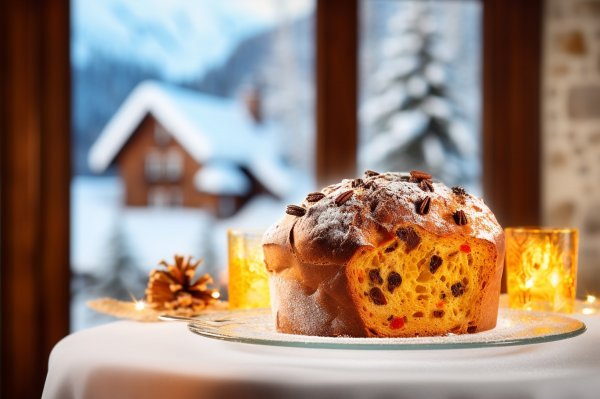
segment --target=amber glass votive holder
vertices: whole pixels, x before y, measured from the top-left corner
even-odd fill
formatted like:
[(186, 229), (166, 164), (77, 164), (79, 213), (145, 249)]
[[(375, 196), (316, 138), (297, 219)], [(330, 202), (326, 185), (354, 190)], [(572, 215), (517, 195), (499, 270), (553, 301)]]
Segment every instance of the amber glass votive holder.
[(562, 228), (514, 227), (505, 229), (506, 245), (506, 264), (509, 307), (530, 310), (550, 311), (564, 313), (573, 313), (575, 303), (578, 255), (578, 233), (577, 229)]
[(229, 309), (237, 309), (270, 308), (270, 299), (267, 270), (264, 263), (263, 252), (261, 243), (262, 239), (262, 233), (256, 232), (248, 232), (232, 229), (228, 231), (228, 271), (229, 273), (228, 284)]

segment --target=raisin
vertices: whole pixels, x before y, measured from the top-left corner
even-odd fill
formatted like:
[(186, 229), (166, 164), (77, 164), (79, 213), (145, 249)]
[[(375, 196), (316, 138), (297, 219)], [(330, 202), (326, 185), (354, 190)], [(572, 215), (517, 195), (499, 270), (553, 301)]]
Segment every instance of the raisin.
[(380, 274), (380, 273), (379, 269), (371, 269), (369, 272), (369, 277), (370, 281), (376, 284), (381, 285), (383, 282), (383, 280)]
[(464, 294), (465, 289), (464, 288), (463, 284), (461, 282), (457, 282), (459, 283), (456, 283), (451, 286), (451, 290), (454, 297), (458, 297)]
[(421, 240), (420, 236), (416, 232), (412, 227), (402, 227), (397, 230), (396, 234), (399, 238), (406, 243), (406, 253), (408, 253), (416, 248), (420, 244)]
[(442, 318), (444, 314), (444, 311), (442, 310), (437, 310), (433, 311), (433, 316), (436, 318)]
[(400, 274), (394, 271), (390, 272), (390, 273), (387, 278), (388, 284), (388, 290), (389, 290), (391, 294), (397, 287), (401, 285), (402, 281), (402, 278)]
[(369, 296), (370, 296), (374, 304), (379, 305), (386, 305), (387, 301), (384, 294), (383, 293), (379, 288), (375, 287), (373, 287), (369, 292)]
[(443, 262), (442, 258), (436, 255), (433, 255), (430, 261), (429, 270), (433, 275), (442, 264)]
[(476, 332), (477, 328), (477, 326), (469, 326), (467, 329), (467, 333), (471, 334)]
[(389, 253), (392, 252), (397, 249), (399, 243), (395, 242), (393, 244), (388, 247), (384, 250), (385, 253)]
[(444, 293), (443, 291), (440, 295), (440, 299), (445, 299), (446, 297), (445, 291)]

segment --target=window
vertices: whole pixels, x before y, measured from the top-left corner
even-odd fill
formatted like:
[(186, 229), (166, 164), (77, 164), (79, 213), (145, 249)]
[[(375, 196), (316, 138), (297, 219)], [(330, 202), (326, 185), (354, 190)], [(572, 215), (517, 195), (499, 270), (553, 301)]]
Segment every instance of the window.
[(183, 193), (179, 187), (158, 186), (149, 188), (148, 193), (148, 206), (156, 208), (164, 208), (168, 207), (175, 208), (181, 207), (183, 204)]
[[(88, 149), (103, 126), (132, 88), (131, 80), (158, 76), (156, 71), (133, 65), (124, 65), (111, 49), (100, 48), (84, 36), (102, 37), (108, 26), (121, 30), (112, 14), (106, 19), (89, 18), (109, 2), (73, 0), (71, 6), (65, 0), (31, 2), (32, 12), (10, 23), (6, 23), (21, 7), (20, 2), (8, 2), (0, 17), (8, 34), (2, 36), (0, 50), (8, 72), (1, 77), (12, 84), (4, 86), (7, 101), (2, 102), (3, 144), (0, 158), (2, 177), (2, 215), (29, 214), (33, 218), (3, 218), (2, 233), (8, 239), (2, 240), (4, 283), (8, 287), (25, 282), (31, 287), (49, 283), (54, 290), (31, 290), (32, 301), (21, 301), (18, 291), (8, 292), (2, 303), (2, 311), (13, 328), (6, 330), (4, 360), (19, 359), (22, 374), (13, 367), (2, 367), (2, 375), (7, 397), (40, 397), (41, 386), (28, 381), (43, 381), (47, 356), (54, 343), (65, 334), (67, 313), (64, 306), (68, 297), (68, 247), (69, 204), (68, 181), (73, 173), (71, 188), (71, 223), (85, 233), (79, 235), (87, 245), (71, 244), (71, 252), (84, 249), (82, 261), (71, 258), (71, 271), (73, 275), (72, 328), (77, 329), (99, 323), (100, 319), (83, 305), (86, 300), (108, 293), (91, 290), (90, 277), (112, 275), (101, 255), (107, 252), (105, 239), (90, 247), (97, 235), (90, 238), (90, 225), (96, 230), (106, 229), (117, 219), (123, 221), (134, 216), (131, 211), (119, 218), (121, 188), (113, 169), (100, 176), (92, 176), (87, 166)], [(485, 0), (484, 4), (484, 146), (485, 200), (492, 205), (499, 220), (505, 224), (538, 224), (539, 192), (539, 66), (542, 0)], [(345, 36), (356, 29), (352, 0), (318, 1), (316, 50), (325, 52), (317, 59), (317, 71), (334, 72), (338, 78), (349, 70), (341, 85), (337, 79), (321, 79), (318, 84), (319, 140), (319, 176), (325, 175), (354, 153), (353, 145), (343, 145), (355, 133), (351, 121), (355, 106), (347, 107), (346, 99), (354, 96), (353, 50), (339, 45), (339, 41), (322, 40), (343, 31)], [(109, 45), (140, 38), (130, 32), (147, 32), (144, 28), (152, 24), (137, 24), (141, 29), (121, 29), (125, 37), (104, 41)], [(313, 40), (311, 31), (305, 37), (301, 61), (312, 67)], [(33, 315), (35, 330), (50, 334), (41, 346), (38, 335), (19, 336), (18, 331), (31, 330), (31, 318), (20, 317), (24, 312)], [(151, 264), (157, 256), (167, 256), (170, 251), (163, 248), (139, 263)], [(22, 46), (23, 31), (31, 32), (32, 46)], [(144, 11), (150, 12), (164, 2), (146, 1)], [(35, 90), (22, 90), (36, 80), (46, 82)], [(78, 190), (79, 185), (91, 182), (97, 190)], [(179, 248), (191, 253), (198, 245), (183, 248), (185, 243), (178, 242)], [(106, 50), (110, 50), (111, 57), (95, 64)], [(200, 223), (192, 219), (187, 231), (194, 231)], [(67, 121), (72, 97), (72, 122)], [(98, 113), (90, 119), (89, 108), (95, 108)], [(90, 198), (99, 200), (93, 207), (89, 208)], [(71, 141), (64, 135), (70, 130), (74, 133)], [(75, 286), (79, 276), (87, 283)], [(197, 47), (198, 43), (190, 38), (190, 46)], [(84, 74), (82, 61), (90, 68)], [(297, 20), (286, 13), (286, 21)], [(73, 170), (69, 170), (69, 159), (73, 159)], [(75, 240), (75, 229), (71, 229), (71, 240)], [(41, 123), (30, 125), (31, 117)], [(204, 52), (187, 51), (205, 57)], [(208, 79), (209, 85), (217, 85), (214, 79)], [(143, 245), (146, 251), (156, 246)], [(341, 146), (344, 150), (331, 156)], [(64, 152), (73, 149), (72, 157)], [(128, 286), (130, 292), (141, 292)], [(104, 206), (107, 212), (97, 212)]]
[(174, 148), (170, 148), (166, 154), (164, 167), (165, 169), (164, 173), (167, 181), (174, 182), (178, 181), (181, 179), (183, 171), (183, 158), (181, 152)]
[(163, 168), (162, 157), (161, 153), (155, 150), (152, 150), (146, 154), (144, 167), (146, 180), (149, 182), (156, 182), (161, 180), (163, 173)]
[(170, 190), (170, 206), (175, 208), (180, 207), (183, 205), (183, 194), (181, 188), (177, 187), (171, 187)]
[(151, 207), (168, 207), (171, 203), (171, 198), (169, 188), (163, 187), (151, 187), (148, 192), (148, 205)]
[[(143, 296), (144, 290), (129, 277), (147, 274), (149, 266), (178, 252), (206, 259), (203, 264), (218, 283), (226, 263), (226, 228), (244, 224), (263, 229), (276, 220), (286, 204), (296, 202), (313, 189), (314, 119), (314, 1), (247, 0), (204, 0), (199, 2), (150, 0), (139, 2), (124, 0), (72, 0), (71, 63), (73, 95), (73, 157), (75, 161), (72, 184), (73, 224), (80, 227), (95, 226), (83, 236), (72, 239), (73, 252), (84, 256), (71, 258), (71, 268), (74, 282), (72, 329), (80, 328), (105, 321), (84, 306), (87, 299), (109, 295), (105, 290), (108, 279), (117, 279), (122, 290), (111, 292), (109, 296), (124, 299)], [(209, 193), (223, 199), (215, 203), (205, 201), (206, 194), (196, 187), (194, 177), (203, 165), (221, 165)], [(88, 166), (89, 151), (100, 146), (106, 168), (92, 172)], [(245, 206), (239, 211), (233, 193), (243, 192)], [(144, 141), (135, 139), (149, 132), (154, 149), (148, 150)], [(150, 132), (140, 127), (149, 120), (153, 121)], [(239, 179), (239, 169), (247, 168), (243, 179)], [(113, 142), (103, 138), (112, 133)], [(183, 236), (172, 231), (187, 231)], [(107, 152), (115, 153), (110, 161)], [(263, 216), (271, 212), (272, 220)]]

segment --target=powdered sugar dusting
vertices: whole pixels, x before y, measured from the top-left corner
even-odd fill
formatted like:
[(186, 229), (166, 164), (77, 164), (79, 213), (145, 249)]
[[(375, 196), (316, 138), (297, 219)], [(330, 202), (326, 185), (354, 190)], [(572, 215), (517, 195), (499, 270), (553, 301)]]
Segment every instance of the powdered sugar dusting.
[[(455, 234), (481, 239), (497, 244), (502, 241), (502, 229), (489, 209), (482, 200), (468, 194), (458, 195), (441, 182), (433, 181), (434, 192), (421, 190), (418, 183), (409, 181), (409, 174), (388, 172), (379, 175), (363, 178), (362, 182), (346, 179), (341, 182), (325, 187), (322, 191), (326, 196), (318, 202), (303, 201), (302, 206), (308, 210), (305, 216), (299, 218), (296, 228), (297, 242), (305, 243), (305, 247), (300, 247), (298, 253), (301, 259), (310, 258), (305, 252), (312, 252), (315, 246), (329, 248), (331, 253), (335, 254), (341, 246), (354, 249), (364, 245), (378, 246), (380, 242), (370, 242), (381, 235), (371, 234), (374, 227), (379, 226), (393, 235), (395, 231), (400, 225), (413, 224), (421, 227), (438, 236), (445, 236)], [(429, 212), (424, 215), (417, 213), (416, 207), (426, 196), (432, 200)], [(460, 210), (466, 213), (468, 224), (464, 226), (457, 225), (453, 218), (453, 213)], [(342, 204), (336, 204), (335, 198), (349, 190), (353, 191), (351, 198)], [(273, 242), (275, 232), (272, 230), (265, 235), (265, 243)], [(282, 229), (290, 225), (281, 223)], [(351, 256), (350, 250), (343, 255)], [(336, 262), (344, 260), (337, 258)]]
[(398, 350), (445, 349), (473, 347), (520, 345), (547, 342), (573, 337), (585, 333), (585, 325), (580, 321), (554, 313), (534, 312), (512, 309), (500, 308), (496, 329), (474, 334), (452, 335), (433, 337), (401, 338), (365, 338), (309, 336), (278, 333), (274, 329), (270, 311), (266, 309), (243, 311), (233, 311), (213, 313), (201, 316), (189, 324), (189, 329), (193, 332), (207, 337), (239, 342), (280, 346), (291, 346), (344, 349), (394, 349)]
[(316, 299), (318, 295), (318, 291), (313, 292), (311, 295), (303, 295), (299, 294), (304, 291), (298, 281), (281, 278), (277, 275), (271, 275), (269, 279), (272, 307), (272, 313), (273, 321), (269, 317), (269, 322), (273, 325), (279, 324), (278, 315), (281, 309), (290, 320), (303, 320), (302, 324), (296, 327), (305, 334), (314, 334), (330, 321), (331, 317), (326, 313), (323, 307), (319, 305)]

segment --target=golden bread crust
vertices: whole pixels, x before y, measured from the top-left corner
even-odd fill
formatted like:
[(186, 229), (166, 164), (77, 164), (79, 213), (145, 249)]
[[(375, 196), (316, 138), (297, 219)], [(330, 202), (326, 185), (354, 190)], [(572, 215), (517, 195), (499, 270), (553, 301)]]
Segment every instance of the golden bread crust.
[[(469, 318), (469, 324), (462, 324), (452, 332), (460, 333), (486, 330), (495, 327), (504, 253), (504, 233), (492, 213), (482, 200), (458, 190), (452, 190), (441, 183), (428, 180), (432, 190), (422, 184), (423, 180), (399, 173), (383, 173), (361, 179), (347, 180), (324, 188), (321, 195), (311, 195), (300, 205), (307, 211), (297, 210), (286, 215), (266, 232), (263, 239), (265, 260), (270, 276), (273, 313), (278, 331), (298, 334), (332, 336), (397, 336), (436, 335), (449, 332), (440, 330), (441, 326), (416, 333), (407, 326), (393, 331), (383, 325), (379, 327), (368, 315), (374, 308), (376, 313), (384, 308), (373, 305), (373, 298), (360, 294), (374, 288), (381, 289), (390, 301), (396, 301), (393, 292), (386, 291), (384, 283), (373, 282), (361, 283), (351, 278), (368, 272), (368, 266), (388, 274), (395, 270), (410, 274), (411, 264), (387, 266), (384, 247), (391, 243), (399, 247), (394, 259), (402, 261), (401, 252), (433, 257), (436, 242), (467, 243), (483, 253), (476, 259), (470, 287), (479, 284), (477, 299)], [(438, 280), (440, 274), (427, 276), (433, 282), (425, 288), (430, 299), (412, 303), (426, 308), (435, 295), (449, 295)], [(441, 270), (453, 279), (459, 267), (466, 267), (467, 255), (459, 253), (458, 260), (446, 259)], [(428, 253), (419, 253), (426, 243), (433, 245)], [(394, 312), (401, 312), (404, 305), (394, 302)], [(369, 256), (375, 266), (361, 265)], [(380, 264), (373, 257), (378, 250)], [(453, 254), (450, 247), (444, 254)]]

